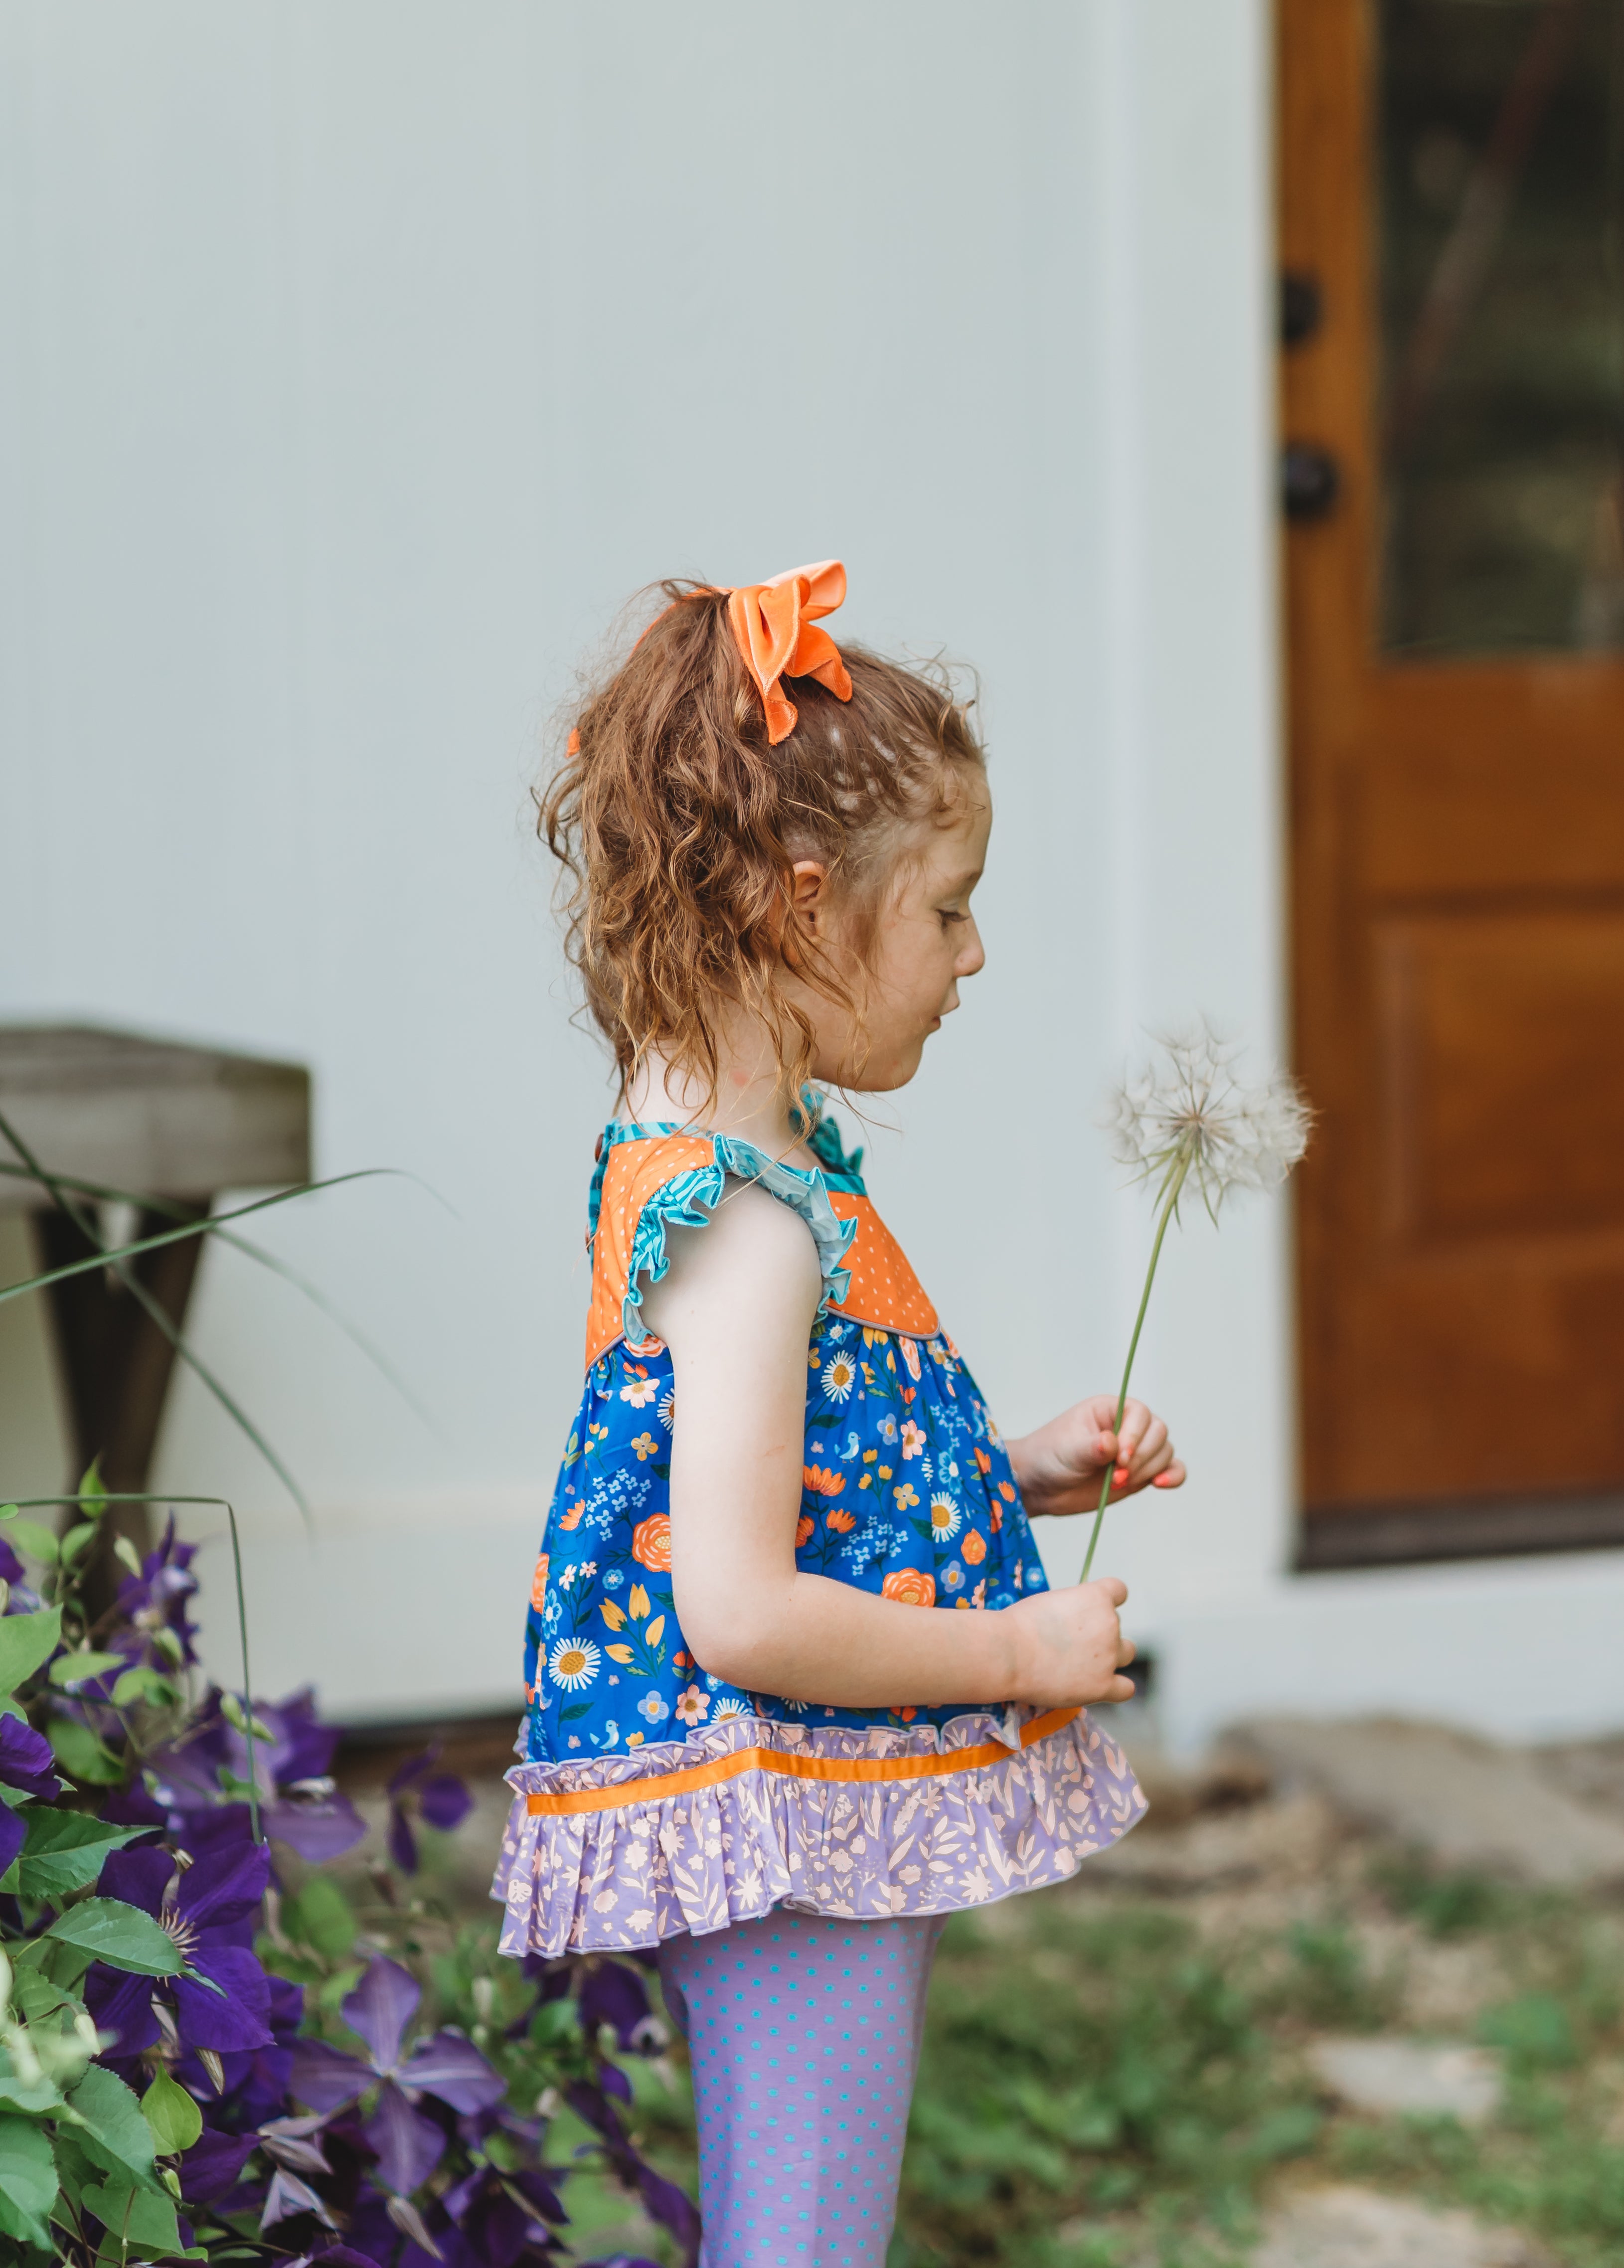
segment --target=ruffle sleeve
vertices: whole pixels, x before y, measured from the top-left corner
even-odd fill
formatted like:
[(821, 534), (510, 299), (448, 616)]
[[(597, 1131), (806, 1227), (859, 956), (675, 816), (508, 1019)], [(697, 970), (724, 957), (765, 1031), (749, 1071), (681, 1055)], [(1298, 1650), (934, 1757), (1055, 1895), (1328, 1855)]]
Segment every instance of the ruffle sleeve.
[(758, 1184), (800, 1216), (814, 1240), (823, 1285), (818, 1317), (847, 1296), (850, 1277), (842, 1262), (856, 1233), (856, 1222), (837, 1218), (820, 1175), (792, 1168), (742, 1139), (719, 1134), (713, 1137), (713, 1162), (677, 1171), (643, 1198), (633, 1237), (621, 1311), (626, 1345), (636, 1351), (650, 1338), (641, 1314), (644, 1285), (660, 1283), (669, 1270), (668, 1234), (672, 1227), (704, 1227), (722, 1198), (727, 1176)]

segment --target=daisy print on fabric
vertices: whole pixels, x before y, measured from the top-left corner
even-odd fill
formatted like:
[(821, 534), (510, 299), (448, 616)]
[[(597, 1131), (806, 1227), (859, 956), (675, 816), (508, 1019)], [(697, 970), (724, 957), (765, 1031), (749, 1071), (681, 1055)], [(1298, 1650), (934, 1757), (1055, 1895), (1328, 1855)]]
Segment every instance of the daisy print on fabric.
[(592, 1684), (597, 1677), (601, 1660), (599, 1647), (589, 1640), (569, 1638), (560, 1640), (554, 1647), (548, 1660), (548, 1674), (554, 1683), (573, 1692)]
[(857, 1366), (849, 1354), (842, 1351), (834, 1353), (824, 1368), (822, 1381), (825, 1392), (831, 1401), (842, 1403), (847, 1402), (857, 1380)]
[(930, 1509), (930, 1521), (933, 1540), (944, 1543), (957, 1535), (962, 1524), (962, 1513), (957, 1503), (949, 1496), (944, 1494), (933, 1497)]

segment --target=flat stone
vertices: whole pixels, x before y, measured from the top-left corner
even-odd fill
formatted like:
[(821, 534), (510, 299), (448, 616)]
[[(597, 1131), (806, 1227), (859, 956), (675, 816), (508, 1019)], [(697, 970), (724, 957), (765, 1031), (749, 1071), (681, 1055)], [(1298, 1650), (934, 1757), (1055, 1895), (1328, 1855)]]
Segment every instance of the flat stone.
[(1355, 2187), (1340, 2185), (1298, 2193), (1269, 2215), (1262, 2243), (1253, 2255), (1252, 2268), (1551, 2268), (1551, 2256), (1517, 2231), (1485, 2225), (1464, 2212), (1437, 2213), (1407, 2200)]
[(1432, 2044), (1392, 2037), (1327, 2037), (1312, 2043), (1307, 2058), (1326, 2088), (1350, 2107), (1383, 2114), (1454, 2117), (1466, 2125), (1480, 2124), (1493, 2114), (1501, 2098), (1502, 2077), (1498, 2058), (1488, 2050), (1459, 2044)]
[(1277, 1882), (1317, 1877), (1323, 1870), (1328, 1852), (1343, 1831), (1333, 1807), (1317, 1794), (1303, 1794), (1275, 1801), (1257, 1802), (1238, 1811), (1187, 1816), (1170, 1826), (1160, 1823), (1155, 1805), (1143, 1827), (1085, 1862), (1091, 1877), (1129, 1881), (1149, 1889), (1183, 1892), (1265, 1880)]
[(1539, 1765), (1549, 1771), (1557, 1786), (1586, 1806), (1624, 1821), (1624, 1739), (1612, 1737), (1586, 1742), (1546, 1744), (1532, 1752)]
[(1448, 1867), (1509, 1875), (1534, 1882), (1583, 1887), (1624, 1882), (1624, 1823), (1562, 1789), (1538, 1752), (1504, 1749), (1435, 1724), (1386, 1719), (1336, 1721), (1282, 1717), (1253, 1720), (1234, 1729), (1228, 1742), (1264, 1763), (1282, 1792), (1316, 1789), (1351, 1821), (1423, 1850)]

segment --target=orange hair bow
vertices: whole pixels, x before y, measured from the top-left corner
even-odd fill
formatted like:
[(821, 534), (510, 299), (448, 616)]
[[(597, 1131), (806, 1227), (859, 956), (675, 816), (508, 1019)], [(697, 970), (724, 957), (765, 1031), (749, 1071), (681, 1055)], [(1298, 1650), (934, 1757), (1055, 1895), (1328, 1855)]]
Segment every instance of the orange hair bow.
[(840, 607), (846, 594), (846, 573), (841, 561), (827, 561), (784, 571), (764, 584), (730, 587), (728, 617), (743, 658), (763, 697), (769, 744), (777, 745), (795, 729), (798, 711), (781, 688), (783, 676), (815, 678), (843, 702), (852, 698), (852, 683), (834, 639), (813, 624)]

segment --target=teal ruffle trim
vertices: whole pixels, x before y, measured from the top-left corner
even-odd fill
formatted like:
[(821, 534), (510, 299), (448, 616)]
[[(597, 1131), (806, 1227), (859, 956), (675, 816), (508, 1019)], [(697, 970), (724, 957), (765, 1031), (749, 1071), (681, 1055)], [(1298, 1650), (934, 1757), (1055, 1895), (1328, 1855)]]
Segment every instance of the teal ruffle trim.
[[(861, 1168), (864, 1151), (860, 1147), (846, 1152), (836, 1122), (826, 1114), (816, 1116), (804, 1138), (829, 1179), (860, 1194), (863, 1193)], [(809, 1089), (803, 1108), (818, 1100)]]
[[(627, 1346), (635, 1350), (649, 1337), (640, 1315), (644, 1283), (658, 1284), (669, 1270), (668, 1229), (704, 1226), (720, 1201), (727, 1175), (758, 1183), (802, 1217), (813, 1238), (824, 1285), (818, 1317), (848, 1294), (850, 1273), (841, 1263), (856, 1233), (856, 1221), (843, 1222), (834, 1213), (822, 1173), (807, 1174), (782, 1163), (747, 1142), (723, 1134), (707, 1135), (713, 1145), (714, 1163), (677, 1173), (644, 1203), (636, 1230), (622, 1310), (622, 1327)], [(679, 1129), (616, 1126), (613, 1138), (628, 1139)]]

